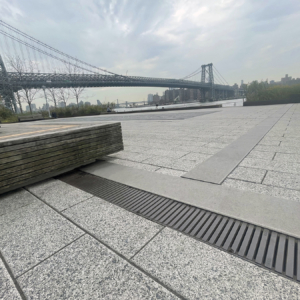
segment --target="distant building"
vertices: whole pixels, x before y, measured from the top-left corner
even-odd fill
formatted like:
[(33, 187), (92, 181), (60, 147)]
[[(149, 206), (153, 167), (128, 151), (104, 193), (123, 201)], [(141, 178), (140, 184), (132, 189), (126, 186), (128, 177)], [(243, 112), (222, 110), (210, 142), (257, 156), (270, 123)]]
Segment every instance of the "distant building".
[(281, 78), (281, 83), (286, 84), (290, 81), (292, 80), (292, 79), (291, 75), (290, 78), (287, 73), (284, 78)]
[(78, 105), (75, 103), (69, 103), (68, 105), (69, 107), (76, 106)]
[(31, 105), (32, 111), (37, 111), (37, 109), (36, 104), (32, 103)]
[(148, 94), (148, 102), (147, 100), (148, 104), (149, 104), (153, 102), (153, 94)]
[(89, 102), (85, 102), (84, 105), (86, 106), (90, 106), (92, 104)]
[(58, 103), (58, 107), (63, 108), (61, 107), (65, 107), (65, 103), (62, 101)]
[(26, 112), (30, 112), (30, 108), (28, 104), (26, 107)]
[(153, 95), (153, 102), (154, 104), (158, 104), (160, 100), (160, 96), (156, 93), (157, 94)]
[(97, 100), (97, 105), (100, 106), (103, 104), (99, 101), (101, 100)]
[(77, 104), (80, 106), (83, 106), (84, 105), (83, 101), (81, 101)]
[(47, 111), (49, 108), (49, 104), (47, 103), (48, 104), (43, 104), (42, 110), (45, 111)]
[(270, 81), (270, 85), (289, 85), (300, 84), (300, 78), (294, 79), (296, 78), (292, 78), (292, 76), (288, 76), (288, 74), (286, 74), (285, 77), (281, 78), (281, 81), (275, 82), (277, 81), (272, 80)]

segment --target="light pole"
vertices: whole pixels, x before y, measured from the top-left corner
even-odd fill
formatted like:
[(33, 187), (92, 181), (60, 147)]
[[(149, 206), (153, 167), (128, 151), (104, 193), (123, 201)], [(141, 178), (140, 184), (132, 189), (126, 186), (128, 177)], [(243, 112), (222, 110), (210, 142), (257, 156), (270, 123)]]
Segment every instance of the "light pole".
[(48, 107), (49, 118), (51, 118), (50, 109), (49, 105), (48, 104), (47, 97), (45, 89), (45, 86), (42, 86), (44, 93), (44, 94), (46, 101), (46, 107)]

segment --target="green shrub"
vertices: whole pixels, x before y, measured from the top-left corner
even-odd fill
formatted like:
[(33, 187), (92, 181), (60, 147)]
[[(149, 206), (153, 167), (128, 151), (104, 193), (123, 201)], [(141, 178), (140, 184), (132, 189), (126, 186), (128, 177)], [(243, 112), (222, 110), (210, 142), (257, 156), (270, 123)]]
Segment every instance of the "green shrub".
[(79, 116), (89, 116), (102, 114), (107, 112), (107, 106), (109, 105), (111, 108), (115, 106), (114, 103), (110, 103), (110, 104), (97, 106), (99, 105), (85, 105), (77, 107), (78, 106), (69, 106), (61, 108), (52, 109), (51, 112), (56, 112), (58, 118), (76, 117)]
[(3, 106), (0, 106), (0, 118), (1, 118), (3, 123), (7, 123), (18, 122), (18, 118), (16, 114), (14, 112), (7, 108)]
[(290, 85), (292, 86), (286, 85), (279, 85), (271, 86), (266, 82), (262, 82), (254, 81), (248, 85), (246, 89), (246, 95), (247, 101), (271, 101), (273, 102), (285, 100), (289, 100), (296, 97), (296, 95), (300, 95), (300, 84)]

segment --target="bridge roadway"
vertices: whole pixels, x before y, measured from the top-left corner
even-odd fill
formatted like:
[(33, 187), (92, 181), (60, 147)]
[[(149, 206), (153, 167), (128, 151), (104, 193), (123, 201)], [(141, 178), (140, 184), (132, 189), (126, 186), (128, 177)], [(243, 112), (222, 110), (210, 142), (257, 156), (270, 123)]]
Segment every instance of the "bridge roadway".
[[(164, 87), (179, 88), (202, 89), (208, 91), (212, 88), (211, 83), (206, 83), (186, 80), (178, 79), (154, 78), (148, 77), (112, 75), (90, 74), (64, 74), (52, 73), (54, 74), (46, 73), (24, 73), (20, 74), (13, 72), (7, 72), (6, 78), (3, 78), (3, 82), (11, 86), (14, 91), (20, 90), (23, 87), (32, 88), (51, 87), (55, 88), (80, 86), (85, 87), (114, 87), (119, 86), (130, 87)], [(215, 84), (214, 87), (216, 91), (222, 91), (233, 92), (233, 87), (225, 85), (221, 85)]]

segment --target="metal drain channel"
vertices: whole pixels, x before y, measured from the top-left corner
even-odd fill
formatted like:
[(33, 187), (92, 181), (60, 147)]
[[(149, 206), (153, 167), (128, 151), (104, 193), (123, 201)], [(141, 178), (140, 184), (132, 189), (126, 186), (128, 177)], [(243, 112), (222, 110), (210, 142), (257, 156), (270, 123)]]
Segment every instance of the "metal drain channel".
[(246, 260), (277, 273), (290, 279), (300, 282), (300, 240), (296, 238), (277, 232), (218, 214), (138, 189), (93, 175), (79, 171), (74, 171), (56, 178), (71, 185), (119, 206), (134, 213), (138, 214), (150, 220), (179, 231), (211, 245), (238, 256)]

